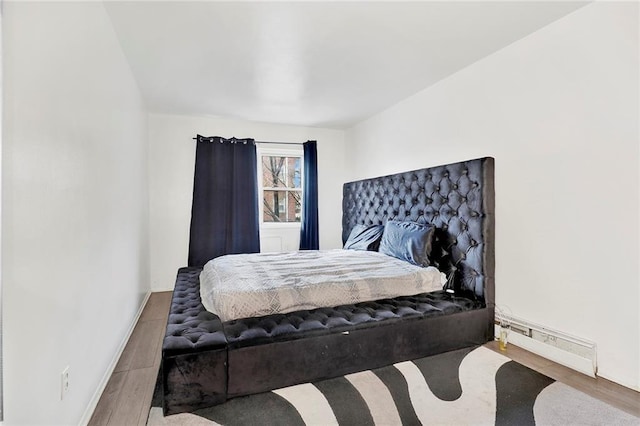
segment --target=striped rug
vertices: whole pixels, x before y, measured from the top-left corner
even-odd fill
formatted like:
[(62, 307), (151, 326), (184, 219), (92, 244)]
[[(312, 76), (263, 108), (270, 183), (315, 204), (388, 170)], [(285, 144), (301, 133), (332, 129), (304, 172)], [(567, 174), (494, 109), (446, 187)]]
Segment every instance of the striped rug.
[(147, 424), (152, 426), (165, 425), (437, 425), (640, 425), (640, 419), (626, 413), (519, 364), (485, 347), (478, 347), (460, 350), (322, 381), (293, 386), (265, 393), (232, 399), (224, 404), (190, 413), (163, 417), (159, 395), (155, 395)]

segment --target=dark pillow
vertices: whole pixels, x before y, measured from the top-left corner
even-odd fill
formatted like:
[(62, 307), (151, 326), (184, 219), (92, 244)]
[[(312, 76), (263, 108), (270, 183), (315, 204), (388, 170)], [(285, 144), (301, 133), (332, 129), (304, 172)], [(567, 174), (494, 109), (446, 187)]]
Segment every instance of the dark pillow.
[(434, 227), (430, 225), (413, 222), (388, 221), (385, 226), (379, 249), (380, 252), (396, 258), (404, 260), (416, 265), (425, 267), (430, 265), (429, 257), (431, 250)]
[(379, 246), (384, 229), (384, 225), (377, 225), (367, 226), (360, 224), (358, 224), (353, 227), (343, 249), (377, 251)]

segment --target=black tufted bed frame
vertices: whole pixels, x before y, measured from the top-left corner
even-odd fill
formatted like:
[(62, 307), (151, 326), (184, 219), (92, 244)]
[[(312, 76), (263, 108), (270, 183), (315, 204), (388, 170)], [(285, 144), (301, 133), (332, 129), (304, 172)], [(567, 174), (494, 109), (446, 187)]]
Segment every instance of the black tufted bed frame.
[(343, 187), (343, 243), (355, 224), (382, 224), (391, 219), (430, 223), (436, 226), (432, 255), (434, 265), (451, 278), (447, 286), (453, 293), (444, 291), (385, 300), (223, 322), (202, 307), (199, 291), (199, 268), (181, 268), (178, 272), (162, 352), (163, 407), (165, 415), (189, 411), (221, 403), (233, 397), (261, 392), (295, 384), (319, 380), (484, 343), (493, 339), (494, 303), (494, 159), (487, 157), (478, 159), (348, 183)]

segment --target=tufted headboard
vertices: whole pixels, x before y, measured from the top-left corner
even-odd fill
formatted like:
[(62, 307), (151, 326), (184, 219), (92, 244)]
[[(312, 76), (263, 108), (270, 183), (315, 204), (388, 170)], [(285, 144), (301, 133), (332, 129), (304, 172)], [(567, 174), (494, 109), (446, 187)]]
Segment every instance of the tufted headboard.
[(456, 294), (479, 298), (486, 303), (494, 301), (494, 271), (495, 267), (494, 214), (494, 159), (490, 157), (477, 159), (347, 183), (343, 187), (342, 239), (344, 244), (355, 224), (373, 225), (385, 224), (389, 220), (411, 221), (432, 224), (436, 227), (431, 256), (433, 265), (446, 274)]

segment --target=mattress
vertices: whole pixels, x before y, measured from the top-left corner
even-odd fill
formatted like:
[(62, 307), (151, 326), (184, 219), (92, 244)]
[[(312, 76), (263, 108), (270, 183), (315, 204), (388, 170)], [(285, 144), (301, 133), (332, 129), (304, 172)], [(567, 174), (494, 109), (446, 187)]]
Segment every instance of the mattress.
[(441, 290), (445, 282), (445, 275), (433, 267), (423, 268), (377, 252), (336, 249), (336, 250), (226, 255), (209, 261), (204, 267), (200, 275), (200, 291), (202, 303), (207, 310), (219, 316), (223, 322), (238, 319), (342, 305), (417, 294)]

